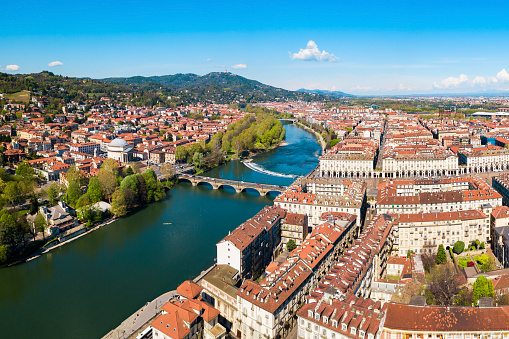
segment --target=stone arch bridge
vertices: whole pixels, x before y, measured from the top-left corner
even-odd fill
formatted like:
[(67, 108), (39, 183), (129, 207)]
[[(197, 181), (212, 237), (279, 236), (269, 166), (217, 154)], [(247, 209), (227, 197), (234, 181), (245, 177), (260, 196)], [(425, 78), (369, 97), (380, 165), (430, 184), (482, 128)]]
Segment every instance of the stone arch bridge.
[(232, 180), (199, 176), (190, 175), (182, 174), (178, 174), (177, 178), (179, 182), (185, 181), (189, 182), (194, 186), (202, 184), (206, 184), (210, 185), (214, 189), (218, 189), (226, 187), (230, 187), (234, 189), (238, 193), (251, 189), (256, 191), (262, 196), (264, 196), (271, 192), (276, 193), (280, 193), (286, 189), (286, 186), (275, 185), (256, 183)]

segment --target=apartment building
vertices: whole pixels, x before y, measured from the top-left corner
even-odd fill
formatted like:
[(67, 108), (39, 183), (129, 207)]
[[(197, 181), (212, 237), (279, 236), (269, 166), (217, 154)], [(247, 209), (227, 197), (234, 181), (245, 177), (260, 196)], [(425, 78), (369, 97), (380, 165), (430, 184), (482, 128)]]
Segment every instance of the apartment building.
[(290, 213), (307, 214), (309, 225), (313, 228), (319, 224), (321, 215), (326, 212), (340, 212), (347, 213), (358, 216), (356, 225), (360, 226), (364, 218), (366, 211), (366, 184), (362, 181), (337, 179), (313, 178), (308, 178), (301, 181), (301, 184), (292, 186), (274, 199), (274, 205), (286, 209)]
[(396, 219), (388, 215), (378, 215), (365, 225), (359, 236), (350, 247), (345, 250), (343, 254), (318, 285), (315, 293), (323, 293), (327, 290), (332, 294), (338, 297), (348, 294), (352, 294), (366, 298), (370, 296), (372, 280), (381, 277), (385, 275), (387, 261), (393, 244), (393, 228)]
[(509, 150), (502, 147), (490, 145), (485, 145), (485, 146), (469, 148), (462, 148), (458, 153), (460, 164), (464, 166), (467, 170), (467, 173), (478, 173), (494, 171), (500, 171), (509, 169)]
[(86, 142), (84, 143), (79, 143), (69, 144), (69, 148), (70, 152), (87, 153), (85, 154), (95, 155), (101, 153), (100, 143)]
[(275, 261), (266, 268), (264, 277), (259, 283), (246, 279), (241, 286), (237, 295), (237, 299), (239, 319), (238, 327), (242, 338), (275, 338), (278, 334), (282, 335), (285, 327), (304, 300), (306, 295), (317, 285), (319, 280), (332, 266), (342, 252), (342, 249), (349, 245), (357, 228), (352, 218), (346, 228), (330, 223), (325, 223), (317, 227), (311, 236), (300, 246), (282, 263)]
[(502, 205), (502, 196), (488, 185), (482, 178), (467, 177), (469, 178), (458, 178), (423, 180), (386, 180), (378, 186), (378, 195), (376, 207), (378, 213), (403, 214), (462, 211), (467, 210), (481, 210), (488, 215), (493, 208)]
[(505, 173), (502, 173), (497, 176), (493, 177), (492, 178), (492, 185), (495, 190), (502, 195), (503, 202), (505, 205), (509, 205), (509, 174)]
[(455, 242), (462, 241), (466, 244), (476, 240), (483, 242), (490, 240), (490, 221), (489, 216), (479, 210), (467, 210), (463, 211), (458, 211), (427, 213), (403, 214), (396, 215), (397, 223), (394, 230), (395, 242), (399, 249), (399, 255), (406, 256), (409, 250), (419, 253), (431, 252), (436, 251), (437, 246), (441, 245), (448, 246), (453, 246)]
[(197, 282), (203, 289), (201, 292), (201, 298), (222, 313), (218, 317), (218, 322), (229, 332), (238, 335), (237, 328), (237, 294), (240, 283), (240, 279), (237, 270), (228, 265), (214, 265), (214, 267), (208, 272)]
[(271, 261), (276, 249), (280, 244), (281, 240), (281, 233), (280, 229), (281, 223), (286, 215), (286, 211), (281, 208), (273, 206), (271, 207), (267, 206), (250, 219), (240, 225), (220, 241), (216, 244), (217, 252), (217, 265), (228, 265), (239, 271), (240, 277), (256, 279)]
[(281, 227), (281, 245), (284, 246), (288, 243), (289, 240), (293, 240), (297, 246), (301, 245), (306, 237), (308, 233), (308, 219), (307, 215), (303, 214), (291, 213), (287, 213)]
[(319, 338), (342, 339), (358, 338), (375, 339), (380, 337), (385, 316), (385, 307), (382, 307), (381, 303), (359, 297), (352, 295), (344, 296), (338, 299), (327, 298), (325, 293), (324, 298), (318, 301), (307, 302), (297, 313), (298, 321), (298, 339), (314, 339)]

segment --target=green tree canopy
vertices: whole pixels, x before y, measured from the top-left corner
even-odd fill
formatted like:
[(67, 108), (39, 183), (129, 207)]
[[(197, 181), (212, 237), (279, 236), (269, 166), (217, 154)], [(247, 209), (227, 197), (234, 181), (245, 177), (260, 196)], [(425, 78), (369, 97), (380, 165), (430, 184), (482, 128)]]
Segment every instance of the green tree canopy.
[(93, 177), (91, 178), (90, 178), (88, 187), (87, 191), (87, 195), (88, 195), (92, 204), (96, 203), (103, 200), (104, 198), (100, 182), (98, 178), (97, 177)]
[(27, 179), (32, 179), (35, 174), (35, 173), (34, 169), (31, 168), (28, 162), (29, 161), (24, 161), (20, 164), (19, 164), (15, 172), (15, 174)]
[(473, 285), (473, 296), (472, 300), (476, 306), (480, 297), (493, 297), (494, 291), (494, 289), (492, 281), (483, 276), (479, 276)]
[(286, 244), (287, 250), (290, 252), (292, 252), (297, 246), (294, 240), (292, 239), (290, 239)]
[(438, 248), (436, 262), (437, 264), (441, 264), (446, 262), (447, 260), (447, 256), (443, 244), (440, 244)]
[(72, 207), (76, 207), (76, 205), (78, 201), (82, 195), (81, 189), (76, 181), (71, 181), (68, 183), (68, 187), (66, 193), (66, 200), (68, 204)]
[(117, 186), (117, 182), (116, 178), (111, 171), (101, 169), (98, 178), (103, 194), (105, 197), (109, 198), (109, 199), (111, 203), (112, 196)]
[(453, 251), (454, 253), (459, 255), (460, 254), (462, 253), (465, 247), (465, 246), (464, 242), (460, 241), (458, 241), (454, 244)]

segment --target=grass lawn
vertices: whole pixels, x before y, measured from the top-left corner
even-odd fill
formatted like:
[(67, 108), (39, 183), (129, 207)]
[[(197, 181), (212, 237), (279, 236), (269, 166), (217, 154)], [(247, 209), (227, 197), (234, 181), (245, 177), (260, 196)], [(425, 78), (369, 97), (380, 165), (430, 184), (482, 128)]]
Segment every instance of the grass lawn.
[(30, 99), (30, 92), (26, 90), (24, 90), (22, 91), (10, 94), (6, 94), (5, 97), (6, 98), (12, 100), (16, 100), (14, 101), (29, 103)]
[(400, 277), (399, 275), (387, 275), (386, 278), (388, 280), (392, 280), (397, 281), (401, 278)]
[(470, 257), (461, 257), (457, 259), (458, 263), (459, 266), (462, 267), (467, 267), (469, 261), (470, 263), (471, 261)]

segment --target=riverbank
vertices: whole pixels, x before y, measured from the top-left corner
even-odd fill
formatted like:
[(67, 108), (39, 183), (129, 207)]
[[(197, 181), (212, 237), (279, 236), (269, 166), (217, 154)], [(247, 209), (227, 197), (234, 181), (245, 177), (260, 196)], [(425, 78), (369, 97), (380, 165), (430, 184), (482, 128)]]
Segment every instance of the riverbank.
[(322, 148), (322, 152), (324, 152), (326, 149), (326, 143), (324, 139), (321, 134), (315, 131), (309, 127), (303, 124), (299, 121), (296, 121), (296, 124), (309, 131), (315, 135), (317, 139), (317, 140)]
[[(83, 232), (62, 242), (57, 242), (48, 246), (47, 248), (42, 247), (34, 253), (30, 255), (20, 259), (15, 262), (2, 266), (0, 268), (9, 267), (28, 262), (38, 258), (54, 249), (58, 248), (75, 240), (79, 239), (79, 238), (114, 222), (117, 219), (113, 217), (114, 218), (109, 218), (101, 222), (94, 227), (90, 228)], [(85, 227), (83, 223), (81, 227)]]

